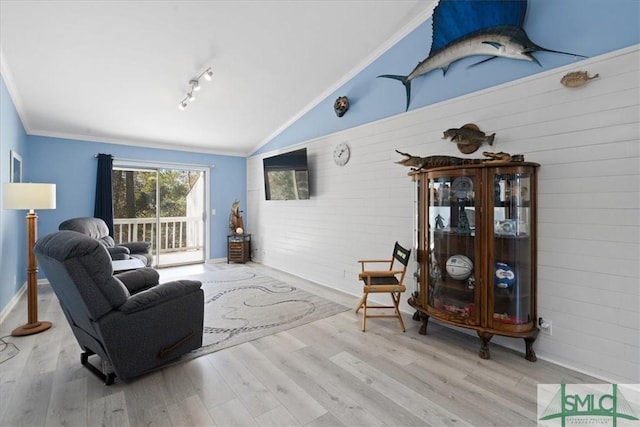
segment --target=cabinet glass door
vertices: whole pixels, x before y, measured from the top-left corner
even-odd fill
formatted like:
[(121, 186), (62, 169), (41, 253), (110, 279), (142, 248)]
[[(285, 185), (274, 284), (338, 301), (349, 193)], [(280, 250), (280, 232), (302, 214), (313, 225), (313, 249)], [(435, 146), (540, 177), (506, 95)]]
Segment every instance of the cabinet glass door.
[(475, 274), (474, 270), (476, 230), (475, 225), (475, 191), (477, 184), (475, 176), (437, 176), (429, 179), (427, 191), (428, 203), (428, 219), (426, 241), (428, 276), (427, 300), (430, 307), (441, 312), (444, 317), (455, 318), (457, 322), (475, 325), (479, 323), (479, 313), (477, 309), (479, 301), (475, 285)]
[(493, 253), (494, 268), (493, 285), (488, 294), (492, 295), (493, 309), (492, 325), (496, 328), (509, 329), (511, 325), (522, 325), (532, 322), (533, 297), (532, 286), (533, 281), (532, 258), (532, 203), (530, 195), (533, 190), (531, 174), (526, 173), (493, 174), (493, 234), (494, 238)]

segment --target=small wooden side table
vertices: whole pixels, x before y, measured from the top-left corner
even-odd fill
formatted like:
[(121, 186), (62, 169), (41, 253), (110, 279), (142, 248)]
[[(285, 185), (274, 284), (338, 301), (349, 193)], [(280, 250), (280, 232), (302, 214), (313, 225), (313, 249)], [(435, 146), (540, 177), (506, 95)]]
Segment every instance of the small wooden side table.
[(227, 263), (231, 262), (244, 263), (251, 260), (251, 234), (232, 234), (227, 236), (228, 238), (228, 250)]

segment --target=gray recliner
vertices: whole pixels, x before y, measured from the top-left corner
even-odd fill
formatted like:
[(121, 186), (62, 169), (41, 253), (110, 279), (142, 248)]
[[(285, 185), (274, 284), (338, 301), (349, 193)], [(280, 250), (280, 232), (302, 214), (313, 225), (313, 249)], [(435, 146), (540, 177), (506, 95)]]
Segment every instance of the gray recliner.
[[(127, 380), (155, 369), (201, 346), (202, 340), (204, 309), (204, 294), (199, 281), (180, 280), (159, 284), (159, 275), (153, 268), (144, 268), (114, 275), (110, 257), (105, 247), (95, 239), (77, 232), (64, 230), (48, 234), (37, 241), (34, 250), (40, 266), (56, 295), (74, 334), (84, 352), (81, 356), (81, 363), (109, 384), (113, 383), (115, 376)], [(88, 359), (93, 353), (101, 358), (101, 369), (96, 368)]]
[(125, 260), (131, 258), (136, 258), (142, 261), (145, 266), (151, 266), (153, 258), (151, 254), (151, 243), (142, 241), (116, 244), (114, 240), (109, 234), (109, 229), (103, 219), (92, 217), (81, 217), (66, 220), (59, 225), (59, 230), (69, 230), (79, 232), (87, 235), (97, 240), (107, 248), (113, 260)]

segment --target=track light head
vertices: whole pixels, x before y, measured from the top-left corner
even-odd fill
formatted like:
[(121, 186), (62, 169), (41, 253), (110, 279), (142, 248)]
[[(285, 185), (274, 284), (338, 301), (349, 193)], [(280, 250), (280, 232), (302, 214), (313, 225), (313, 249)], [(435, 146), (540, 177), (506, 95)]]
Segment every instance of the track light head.
[(193, 102), (195, 100), (195, 96), (192, 94), (196, 91), (199, 91), (201, 88), (200, 84), (200, 80), (203, 76), (207, 81), (212, 81), (213, 72), (211, 67), (209, 67), (197, 77), (193, 78), (189, 81), (189, 86), (190, 88), (186, 95), (186, 97), (179, 103), (179, 107), (181, 110), (185, 110), (189, 102)]

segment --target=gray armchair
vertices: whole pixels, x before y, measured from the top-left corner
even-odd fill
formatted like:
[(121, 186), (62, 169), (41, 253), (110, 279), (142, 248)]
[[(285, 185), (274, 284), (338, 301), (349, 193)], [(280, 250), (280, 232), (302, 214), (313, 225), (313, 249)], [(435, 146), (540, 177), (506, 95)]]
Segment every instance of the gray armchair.
[[(124, 381), (145, 373), (202, 346), (204, 306), (204, 295), (199, 281), (180, 280), (159, 284), (159, 275), (153, 268), (143, 268), (114, 276), (110, 256), (106, 249), (95, 239), (77, 232), (64, 230), (48, 234), (37, 241), (34, 250), (40, 266), (60, 302), (61, 307), (82, 350), (81, 363), (109, 384), (113, 383), (115, 375)], [(101, 358), (101, 369), (96, 368), (87, 358), (95, 354)]]
[(125, 260), (131, 258), (137, 258), (141, 260), (145, 266), (150, 267), (153, 259), (150, 252), (151, 243), (142, 241), (121, 243), (116, 245), (113, 238), (109, 234), (109, 229), (103, 219), (91, 217), (81, 217), (66, 220), (59, 225), (59, 230), (69, 230), (79, 232), (87, 235), (99, 241), (109, 252), (113, 260)]

